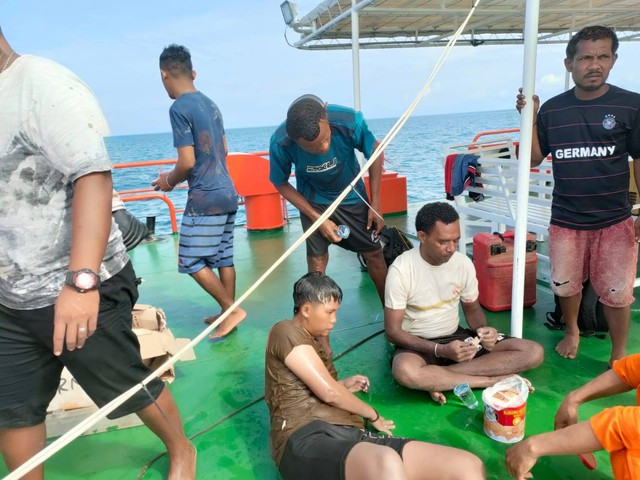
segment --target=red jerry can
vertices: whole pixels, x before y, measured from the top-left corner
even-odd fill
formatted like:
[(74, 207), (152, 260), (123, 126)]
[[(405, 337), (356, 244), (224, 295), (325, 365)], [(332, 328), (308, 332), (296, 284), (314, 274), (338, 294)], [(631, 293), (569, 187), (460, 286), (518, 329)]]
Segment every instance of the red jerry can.
[[(501, 311), (511, 309), (512, 292), (514, 231), (508, 231), (503, 234), (479, 233), (473, 236), (473, 260), (479, 285), (479, 303), (485, 308), (491, 311)], [(537, 258), (536, 250), (537, 246), (534, 234), (527, 234), (526, 247), (525, 274), (524, 307), (529, 307), (535, 304), (536, 300)]]

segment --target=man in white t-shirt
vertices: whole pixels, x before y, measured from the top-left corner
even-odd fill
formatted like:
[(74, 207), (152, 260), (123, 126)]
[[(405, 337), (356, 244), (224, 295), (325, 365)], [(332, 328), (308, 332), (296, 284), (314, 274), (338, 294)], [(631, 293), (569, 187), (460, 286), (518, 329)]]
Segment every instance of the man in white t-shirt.
[[(19, 55), (11, 47), (0, 30), (0, 452), (8, 471), (13, 471), (46, 446), (45, 420), (47, 407), (57, 391), (62, 370), (65, 366), (97, 405), (103, 406), (147, 378), (152, 371), (142, 363), (137, 338), (131, 329), (131, 310), (138, 297), (136, 274), (127, 255), (122, 236), (111, 215), (112, 191), (111, 165), (103, 139), (110, 131), (94, 94), (75, 74), (51, 60), (29, 55)], [(115, 419), (134, 412), (167, 446), (169, 461), (168, 480), (195, 480), (195, 448), (185, 436), (177, 407), (170, 392), (159, 378), (155, 378), (108, 416)], [(44, 479), (44, 467), (39, 465), (23, 478), (33, 480)], [(110, 446), (111, 454), (125, 451), (128, 445)]]
[[(396, 347), (392, 362), (392, 374), (399, 383), (409, 388), (428, 391), (436, 402), (443, 404), (447, 401), (442, 391), (451, 390), (459, 383), (467, 382), (471, 388), (490, 386), (509, 375), (537, 367), (544, 359), (543, 347), (533, 341), (506, 337), (488, 325), (483, 311), (478, 301), (478, 285), (475, 269), (470, 259), (457, 251), (460, 234), (459, 215), (452, 206), (443, 202), (425, 204), (416, 215), (416, 230), (420, 246), (401, 254), (391, 266), (386, 279), (385, 296), (385, 327), (387, 338)], [(469, 328), (460, 327), (459, 309), (460, 303)]]

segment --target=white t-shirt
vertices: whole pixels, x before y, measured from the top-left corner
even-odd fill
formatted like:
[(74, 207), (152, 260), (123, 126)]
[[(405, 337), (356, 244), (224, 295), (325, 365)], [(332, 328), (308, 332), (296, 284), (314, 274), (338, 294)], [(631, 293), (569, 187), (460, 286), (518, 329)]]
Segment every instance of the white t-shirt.
[[(48, 59), (25, 55), (16, 59), (10, 67), (0, 74), (0, 303), (10, 308), (26, 310), (44, 307), (54, 303), (62, 287), (69, 260), (71, 241), (71, 206), (75, 180), (89, 173), (107, 171), (111, 169), (103, 138), (110, 130), (92, 91), (71, 71)], [(120, 271), (128, 260), (119, 229), (112, 220), (110, 236), (99, 274), (104, 281)]]
[(402, 328), (406, 332), (428, 339), (449, 335), (455, 332), (459, 325), (459, 302), (474, 302), (479, 295), (475, 269), (471, 260), (465, 255), (456, 251), (449, 261), (439, 266), (433, 266), (421, 257), (419, 248), (415, 248), (401, 254), (389, 268), (385, 286), (385, 307), (405, 311)]

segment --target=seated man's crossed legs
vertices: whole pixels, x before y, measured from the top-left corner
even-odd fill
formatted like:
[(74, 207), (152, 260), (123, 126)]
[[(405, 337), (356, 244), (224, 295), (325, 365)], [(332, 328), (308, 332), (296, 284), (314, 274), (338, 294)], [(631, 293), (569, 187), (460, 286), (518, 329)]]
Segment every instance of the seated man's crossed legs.
[[(472, 388), (486, 388), (511, 375), (535, 368), (541, 364), (544, 358), (544, 351), (541, 345), (530, 340), (508, 337), (498, 343), (489, 351), (483, 348), (470, 360), (457, 363), (449, 358), (451, 350), (465, 340), (456, 339), (446, 343), (438, 343), (437, 357), (432, 353), (424, 353), (396, 347), (392, 361), (392, 373), (397, 382), (408, 388), (428, 391), (433, 400), (441, 404), (447, 403), (443, 391), (452, 390), (457, 384), (465, 382)], [(470, 330), (460, 329), (461, 337), (467, 337), (475, 332)]]

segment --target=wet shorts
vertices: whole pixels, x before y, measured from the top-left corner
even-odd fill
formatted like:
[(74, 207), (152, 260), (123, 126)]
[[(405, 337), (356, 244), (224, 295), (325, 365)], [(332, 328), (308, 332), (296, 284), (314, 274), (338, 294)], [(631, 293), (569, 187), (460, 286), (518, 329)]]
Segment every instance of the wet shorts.
[(360, 442), (366, 442), (389, 447), (396, 451), (401, 457), (404, 446), (412, 440), (399, 437), (389, 437), (385, 435), (360, 429), (353, 426), (334, 425), (318, 420), (314, 420), (293, 433), (287, 442), (279, 467), (283, 480), (296, 480), (303, 479), (308, 480), (345, 479), (345, 465), (347, 457), (353, 447)]
[[(364, 253), (379, 250), (382, 246), (374, 229), (367, 230), (367, 224), (369, 207), (364, 203), (357, 203), (359, 204), (340, 205), (329, 218), (337, 225), (345, 225), (350, 228), (350, 233), (349, 237), (338, 242), (337, 245), (347, 250), (359, 253)], [(307, 256), (314, 257), (322, 256), (326, 253), (331, 242), (322, 236), (318, 229), (306, 240)], [(313, 223), (310, 218), (301, 213), (300, 217), (303, 230), (306, 231)], [(328, 205), (323, 205), (311, 204), (318, 212), (322, 213), (327, 209)]]
[(212, 268), (233, 267), (233, 243), (236, 212), (207, 216), (183, 216), (180, 232), (179, 247), (179, 272), (191, 274), (197, 272), (206, 267)]
[[(432, 353), (425, 353), (399, 347), (396, 347), (390, 359), (392, 365), (394, 357), (401, 353), (412, 353), (421, 357), (428, 365), (448, 366), (456, 363), (455, 361), (447, 358), (437, 357)], [(463, 341), (468, 338), (477, 336), (476, 332), (473, 330), (459, 326), (457, 330), (453, 334), (427, 340), (440, 344), (447, 344), (457, 340)], [(473, 358), (478, 358), (491, 352), (483, 347), (481, 347)], [(497, 343), (512, 337), (501, 333), (499, 333)]]
[(589, 279), (602, 304), (612, 307), (625, 307), (634, 302), (633, 286), (636, 275), (638, 248), (635, 238), (633, 218), (629, 218), (624, 221), (606, 228), (595, 230), (575, 230), (552, 225), (549, 229), (549, 253), (551, 269), (551, 288), (559, 297), (570, 297), (580, 292), (585, 281)]
[[(37, 425), (44, 421), (47, 407), (57, 392), (62, 368), (66, 366), (75, 379), (98, 406), (102, 406), (143, 380), (150, 374), (150, 370), (141, 362), (137, 338), (131, 329), (131, 309), (138, 296), (135, 273), (129, 262), (120, 272), (102, 283), (100, 289), (100, 305), (97, 331), (86, 340), (85, 347), (69, 352), (65, 348), (59, 358), (53, 355), (53, 328), (54, 306), (31, 310), (15, 310), (0, 306), (0, 428), (19, 428)], [(143, 389), (108, 416), (116, 418), (138, 411), (152, 403), (160, 394), (164, 387), (162, 380), (156, 379), (147, 385), (148, 394)]]

